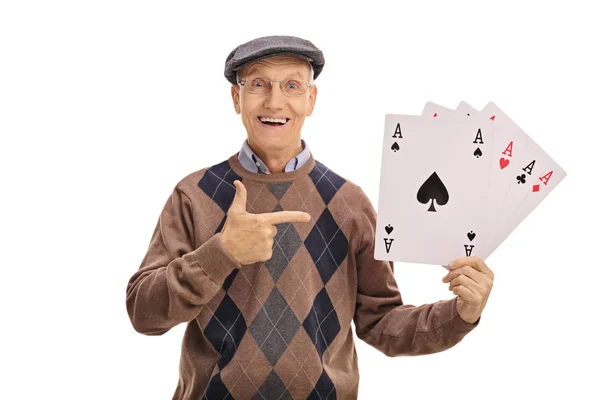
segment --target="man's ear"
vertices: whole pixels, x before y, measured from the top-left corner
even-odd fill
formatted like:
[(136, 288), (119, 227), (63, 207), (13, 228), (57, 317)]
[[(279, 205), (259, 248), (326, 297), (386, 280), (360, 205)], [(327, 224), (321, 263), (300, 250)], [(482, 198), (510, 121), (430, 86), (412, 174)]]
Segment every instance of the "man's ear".
[(312, 113), (315, 105), (318, 92), (317, 86), (316, 85), (311, 87), (309, 99), (309, 108), (306, 116), (310, 116)]
[(240, 99), (239, 92), (240, 87), (236, 85), (232, 85), (231, 88), (231, 93), (236, 113), (240, 115), (241, 111), (239, 103)]

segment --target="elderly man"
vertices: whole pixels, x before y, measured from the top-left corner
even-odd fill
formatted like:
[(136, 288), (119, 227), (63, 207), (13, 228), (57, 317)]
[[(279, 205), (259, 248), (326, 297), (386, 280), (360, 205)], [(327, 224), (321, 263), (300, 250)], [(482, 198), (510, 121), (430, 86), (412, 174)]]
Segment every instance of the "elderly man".
[(403, 304), (394, 276), (393, 263), (374, 259), (376, 211), (361, 188), (315, 159), (300, 134), (304, 121), (313, 111), (318, 94), (314, 81), (325, 66), (322, 52), (310, 42), (296, 37), (278, 36), (255, 39), (237, 47), (227, 57), (225, 68), (236, 113), (240, 114), (248, 135), (239, 152), (220, 163), (189, 174), (177, 184), (162, 211), (141, 266), (128, 282), (126, 304), (131, 321), (137, 332), (159, 336), (181, 322), (187, 324), (182, 346), (179, 381), (173, 399), (357, 399), (359, 372), (351, 325), (354, 320), (357, 336), (388, 356), (428, 354), (454, 347), (478, 323), (492, 286), (493, 274), (480, 258), (455, 259), (443, 280), (457, 296), (451, 299), (417, 307)]

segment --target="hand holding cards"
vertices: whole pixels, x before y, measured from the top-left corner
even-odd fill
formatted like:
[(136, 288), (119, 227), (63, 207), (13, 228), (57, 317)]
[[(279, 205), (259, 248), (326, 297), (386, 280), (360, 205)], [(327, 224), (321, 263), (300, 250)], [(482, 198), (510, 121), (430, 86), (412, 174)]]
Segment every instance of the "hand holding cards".
[(386, 114), (384, 134), (375, 252), (375, 259), (445, 265), (458, 257), (477, 256), (485, 259), (567, 174), (494, 104), (490, 102), (480, 113), (464, 102), (454, 111), (428, 102), (422, 116)]

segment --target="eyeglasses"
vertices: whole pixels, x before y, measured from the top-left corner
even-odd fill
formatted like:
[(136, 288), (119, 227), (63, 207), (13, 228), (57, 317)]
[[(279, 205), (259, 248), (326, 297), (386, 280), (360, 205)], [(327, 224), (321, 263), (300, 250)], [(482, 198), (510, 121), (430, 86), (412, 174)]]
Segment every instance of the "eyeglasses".
[(269, 80), (265, 78), (253, 78), (250, 82), (239, 80), (238, 84), (245, 87), (245, 89), (248, 93), (262, 95), (271, 92), (273, 82), (278, 82), (283, 93), (289, 96), (297, 96), (303, 94), (313, 85), (305, 81), (293, 79), (279, 80)]

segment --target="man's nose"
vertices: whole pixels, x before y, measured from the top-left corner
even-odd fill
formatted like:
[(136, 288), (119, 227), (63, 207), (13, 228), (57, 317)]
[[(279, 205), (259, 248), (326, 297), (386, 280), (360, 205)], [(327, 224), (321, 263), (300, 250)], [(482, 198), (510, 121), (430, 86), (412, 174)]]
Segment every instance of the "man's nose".
[(286, 101), (286, 97), (282, 90), (279, 82), (272, 82), (272, 87), (270, 91), (266, 95), (264, 104), (266, 108), (275, 109), (282, 109)]

